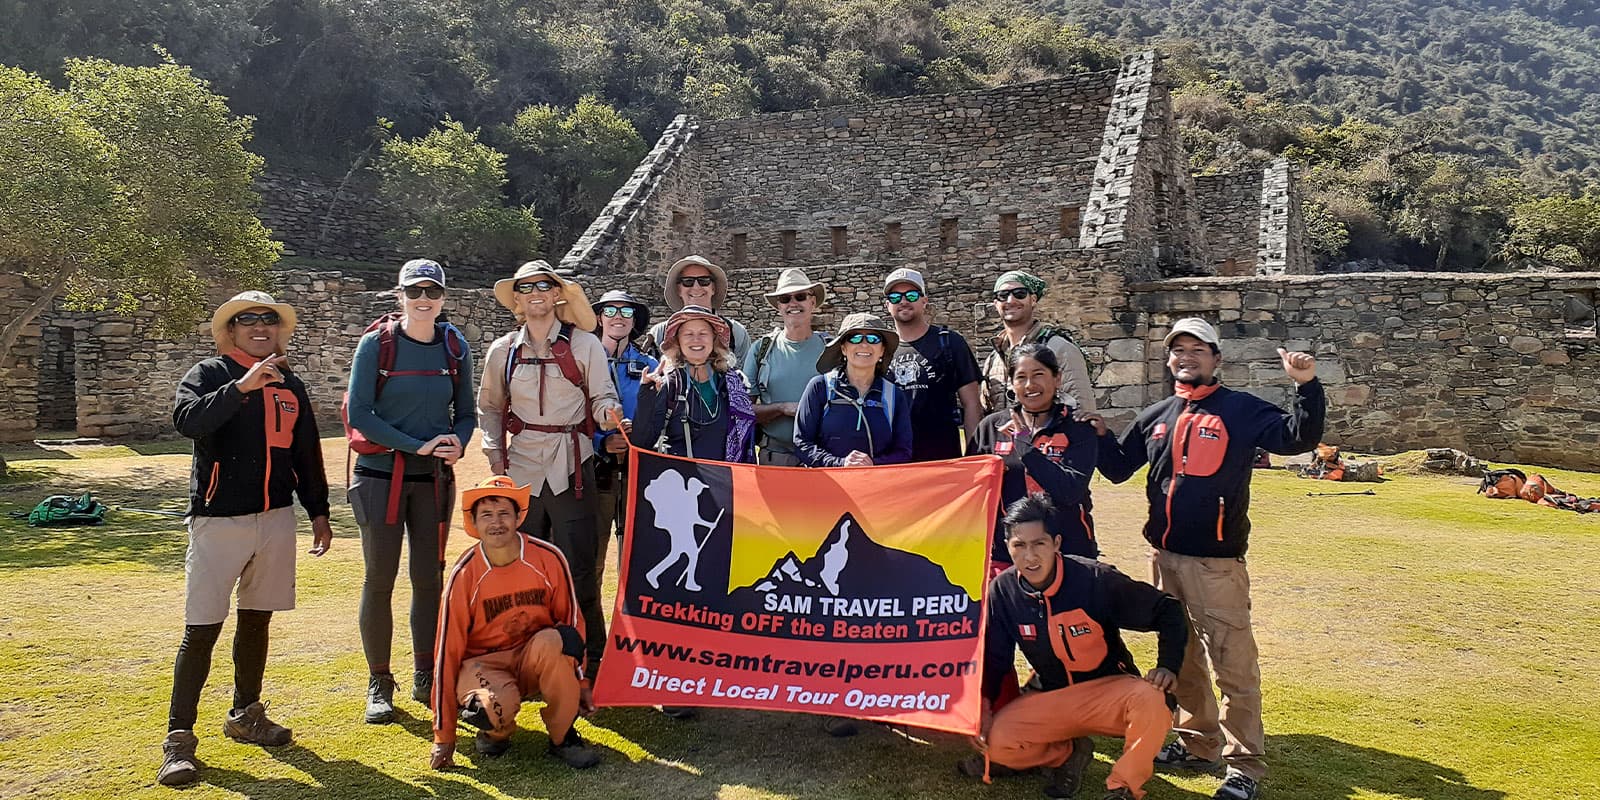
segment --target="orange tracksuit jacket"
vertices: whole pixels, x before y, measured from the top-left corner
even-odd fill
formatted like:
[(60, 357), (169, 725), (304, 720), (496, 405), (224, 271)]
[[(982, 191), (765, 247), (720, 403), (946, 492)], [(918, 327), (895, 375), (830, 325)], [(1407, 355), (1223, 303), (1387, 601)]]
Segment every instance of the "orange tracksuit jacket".
[(435, 743), (454, 743), (458, 710), (457, 681), (463, 662), (483, 654), (518, 649), (542, 629), (555, 627), (562, 632), (564, 653), (578, 660), (580, 673), (583, 655), (584, 620), (579, 612), (567, 561), (556, 546), (522, 533), (520, 559), (504, 566), (492, 567), (479, 544), (466, 551), (451, 570), (444, 587), (435, 653), (435, 678), (432, 694)]

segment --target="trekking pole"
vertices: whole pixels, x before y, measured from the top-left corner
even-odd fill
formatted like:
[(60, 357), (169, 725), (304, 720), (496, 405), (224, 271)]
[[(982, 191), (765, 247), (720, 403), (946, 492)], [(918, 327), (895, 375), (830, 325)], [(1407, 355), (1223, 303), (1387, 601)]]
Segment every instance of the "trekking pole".
[[(702, 551), (704, 546), (709, 540), (726, 512), (726, 507), (719, 510), (718, 516), (710, 524), (707, 535), (704, 539), (697, 540), (695, 551), (696, 557)], [(680, 576), (676, 583), (680, 586), (685, 586), (689, 575), (688, 567)]]
[(1308, 492), (1306, 496), (1311, 497), (1353, 496), (1376, 496), (1377, 493), (1371, 489), (1363, 491), (1339, 492), (1330, 492), (1322, 493)]

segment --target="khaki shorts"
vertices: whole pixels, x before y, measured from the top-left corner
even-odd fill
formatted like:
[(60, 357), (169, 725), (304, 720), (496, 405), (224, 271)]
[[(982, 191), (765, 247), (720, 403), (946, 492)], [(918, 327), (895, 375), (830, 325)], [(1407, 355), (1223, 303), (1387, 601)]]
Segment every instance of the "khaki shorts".
[(296, 527), (297, 518), (292, 505), (255, 514), (227, 517), (188, 517), (189, 543), (185, 562), (186, 580), (185, 624), (203, 625), (223, 622), (228, 617), (229, 601), (237, 584), (237, 607), (248, 610), (277, 611), (293, 609), (295, 605)]

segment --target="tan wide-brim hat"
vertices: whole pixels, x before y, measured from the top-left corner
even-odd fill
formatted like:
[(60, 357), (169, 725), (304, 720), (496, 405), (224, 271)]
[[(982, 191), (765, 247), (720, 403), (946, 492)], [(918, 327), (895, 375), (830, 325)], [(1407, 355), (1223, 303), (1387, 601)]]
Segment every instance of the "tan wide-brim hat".
[(776, 286), (774, 290), (765, 294), (768, 303), (775, 305), (774, 298), (782, 295), (800, 292), (809, 292), (815, 296), (817, 308), (821, 308), (826, 302), (828, 290), (826, 284), (820, 281), (810, 281), (801, 268), (787, 268), (781, 272)]
[(560, 295), (556, 301), (555, 312), (558, 320), (572, 325), (579, 330), (593, 331), (597, 322), (594, 312), (581, 286), (577, 283), (560, 275), (546, 261), (536, 260), (522, 264), (512, 278), (497, 281), (494, 286), (494, 295), (501, 305), (514, 313), (520, 312), (514, 285), (539, 276), (549, 277), (560, 286)]
[(898, 335), (895, 328), (878, 316), (867, 312), (858, 312), (846, 316), (841, 324), (838, 334), (826, 344), (824, 351), (816, 363), (819, 373), (827, 373), (844, 363), (842, 348), (848, 336), (855, 333), (875, 333), (883, 337), (884, 363), (893, 358), (899, 344)]
[(514, 480), (506, 476), (493, 476), (482, 481), (476, 488), (464, 490), (462, 494), (461, 507), (464, 531), (472, 538), (479, 539), (480, 535), (474, 523), (473, 508), (478, 501), (491, 496), (504, 497), (511, 500), (518, 508), (517, 523), (519, 527), (529, 513), (531, 492), (531, 486), (517, 486)]
[(291, 306), (277, 302), (266, 292), (252, 290), (239, 293), (224, 303), (215, 311), (211, 320), (211, 331), (219, 353), (225, 353), (236, 349), (228, 325), (235, 315), (253, 308), (264, 307), (276, 312), (280, 317), (278, 349), (279, 355), (286, 354), (288, 342), (297, 322), (297, 314)]
[(677, 261), (669, 268), (664, 281), (664, 299), (669, 308), (675, 312), (685, 307), (678, 288), (678, 280), (685, 268), (692, 265), (702, 266), (709, 271), (713, 280), (712, 310), (719, 310), (724, 306), (728, 287), (728, 279), (724, 269), (701, 256), (691, 255)]

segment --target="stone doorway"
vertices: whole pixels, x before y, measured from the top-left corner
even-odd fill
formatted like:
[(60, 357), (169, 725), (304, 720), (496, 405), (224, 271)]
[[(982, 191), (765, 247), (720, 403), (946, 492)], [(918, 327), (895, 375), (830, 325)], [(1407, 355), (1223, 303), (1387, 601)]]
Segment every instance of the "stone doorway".
[(75, 358), (75, 330), (70, 327), (52, 325), (43, 328), (38, 373), (37, 430), (45, 435), (62, 432), (75, 433), (77, 425), (77, 388)]

